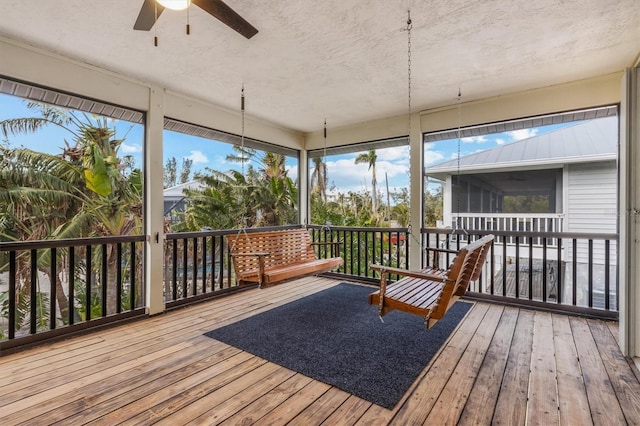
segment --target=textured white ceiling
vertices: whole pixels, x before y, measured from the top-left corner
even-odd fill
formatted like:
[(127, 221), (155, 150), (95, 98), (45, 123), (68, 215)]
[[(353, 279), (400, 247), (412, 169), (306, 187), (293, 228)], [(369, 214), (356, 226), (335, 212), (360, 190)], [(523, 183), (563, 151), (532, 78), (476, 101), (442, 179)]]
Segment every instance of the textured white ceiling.
[(186, 12), (165, 11), (156, 25), (159, 47), (153, 47), (153, 32), (139, 32), (132, 28), (143, 0), (2, 0), (0, 7), (0, 35), (37, 46), (180, 93), (238, 110), (240, 89), (244, 82), (247, 101), (247, 113), (291, 129), (307, 132), (321, 130), (325, 117), (332, 128), (407, 112), (407, 33), (405, 29), (408, 8), (412, 17), (412, 105), (413, 111), (455, 103), (459, 86), (466, 101), (606, 74), (633, 65), (640, 51), (640, 0), (434, 0), (410, 1), (374, 0), (229, 0), (225, 1), (260, 31), (249, 41), (195, 6), (190, 11), (191, 35), (185, 35)]

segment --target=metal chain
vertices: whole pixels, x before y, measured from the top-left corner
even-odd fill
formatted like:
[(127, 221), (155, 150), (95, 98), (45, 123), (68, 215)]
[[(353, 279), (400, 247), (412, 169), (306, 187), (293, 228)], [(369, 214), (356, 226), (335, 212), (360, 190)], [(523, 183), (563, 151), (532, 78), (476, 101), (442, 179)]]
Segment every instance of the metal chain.
[[(244, 141), (245, 129), (245, 105), (244, 84), (242, 84), (241, 93), (241, 159), (241, 165), (242, 175), (246, 180), (245, 171), (245, 145)], [(248, 236), (246, 230), (248, 226), (248, 217), (244, 216), (239, 220), (241, 221), (240, 228), (236, 237), (231, 246), (231, 251), (233, 251), (241, 235), (245, 235), (244, 236), (248, 243), (252, 252), (254, 252), (253, 244), (252, 240)], [(262, 277), (261, 276), (258, 285), (260, 288), (262, 283), (261, 281)], [(246, 182), (245, 185), (246, 188)]]
[(324, 161), (326, 157), (327, 143), (327, 124), (326, 119), (325, 117), (324, 124), (324, 130), (323, 135), (324, 139), (323, 154), (323, 161)]
[(410, 15), (410, 9), (408, 12), (407, 25), (406, 29), (407, 33), (408, 69), (408, 139), (409, 145), (411, 140), (411, 112), (412, 114), (411, 105), (411, 100), (412, 102), (411, 93), (411, 38), (412, 21)]
[[(321, 164), (320, 169), (322, 176), (317, 176), (316, 179), (322, 178), (323, 180), (322, 184), (323, 190), (323, 201), (326, 205), (327, 199), (326, 195), (327, 187), (326, 189), (327, 175), (326, 155), (327, 149), (327, 128), (326, 117), (324, 123), (324, 140), (323, 155)], [(316, 183), (320, 186), (320, 181)]]
[[(408, 93), (408, 141), (410, 146), (411, 141), (412, 123), (412, 82), (411, 41), (412, 19), (411, 21), (410, 10), (408, 10), (407, 25), (406, 29), (407, 33), (407, 74), (408, 78), (407, 82), (408, 86), (407, 95)], [(411, 231), (411, 225), (409, 225), (407, 229), (407, 234), (418, 244), (419, 250), (422, 254), (422, 250), (423, 244), (420, 236), (420, 241)]]
[[(459, 89), (457, 100), (457, 113), (458, 117), (457, 138), (457, 180), (458, 188), (460, 185), (460, 168), (461, 146), (461, 103), (460, 105), (461, 99), (461, 90)], [(459, 196), (457, 201), (458, 205), (458, 213), (460, 213), (460, 197)], [(458, 195), (459, 195), (459, 189), (458, 190)]]
[[(245, 142), (244, 143), (245, 135), (245, 106), (244, 83), (241, 90), (241, 155), (241, 169), (242, 175), (245, 180), (245, 189), (246, 187), (245, 164), (246, 159)], [(243, 215), (242, 220), (241, 218), (243, 231), (248, 225), (248, 218)], [(249, 240), (249, 241), (251, 245), (251, 240)]]
[(457, 186), (456, 190), (457, 196), (457, 212), (458, 214), (455, 225), (455, 230), (462, 228), (463, 233), (467, 234), (466, 228), (464, 226), (460, 227), (460, 200), (461, 187), (460, 174), (461, 143), (461, 89), (459, 88), (457, 100), (458, 124), (457, 135), (458, 139), (457, 148)]
[(244, 177), (245, 155), (245, 146), (244, 142), (245, 126), (245, 104), (244, 85), (242, 85), (241, 94), (241, 153), (242, 159), (241, 163), (242, 169), (242, 174)]
[(188, 0), (187, 4), (186, 15), (186, 34), (189, 35), (190, 35), (190, 8), (191, 2), (192, 1)]
[(157, 2), (154, 2), (154, 46), (158, 46), (157, 28), (158, 12), (157, 8), (158, 6)]

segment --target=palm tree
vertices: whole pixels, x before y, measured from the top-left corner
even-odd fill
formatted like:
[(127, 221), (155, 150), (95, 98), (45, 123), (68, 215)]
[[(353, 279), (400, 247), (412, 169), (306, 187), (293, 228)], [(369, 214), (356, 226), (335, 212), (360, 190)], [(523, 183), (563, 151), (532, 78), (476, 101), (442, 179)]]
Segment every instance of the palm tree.
[(355, 164), (359, 164), (364, 163), (368, 164), (368, 168), (372, 173), (372, 209), (374, 216), (377, 215), (377, 188), (376, 171), (376, 167), (377, 155), (375, 150), (369, 150), (368, 152), (359, 154), (355, 160)]
[[(65, 141), (65, 147), (60, 155), (53, 155), (26, 149), (4, 149), (4, 166), (0, 172), (0, 201), (8, 206), (2, 221), (2, 238), (15, 240), (73, 238), (132, 234), (142, 232), (142, 176), (139, 169), (128, 169), (119, 159), (118, 150), (124, 139), (116, 139), (114, 130), (110, 129), (106, 118), (96, 118), (82, 113), (68, 112), (44, 104), (30, 103), (28, 108), (40, 110), (41, 116), (6, 120), (0, 123), (0, 130), (5, 138), (12, 134), (33, 133), (49, 125), (55, 125), (68, 131), (73, 137), (71, 144)], [(114, 283), (118, 266), (114, 249), (108, 252), (108, 283)], [(113, 284), (107, 287), (108, 303), (108, 313), (114, 313), (117, 290)], [(59, 308), (64, 309), (64, 302), (59, 299)], [(59, 297), (65, 294), (59, 289), (57, 293)], [(10, 226), (21, 222), (22, 227)], [(57, 277), (50, 277), (58, 283)]]
[[(256, 190), (246, 177), (250, 174), (243, 174), (239, 171), (231, 170), (226, 173), (211, 169), (206, 169), (206, 173), (198, 175), (198, 180), (205, 184), (204, 188), (197, 190), (185, 190), (188, 203), (184, 219), (184, 229), (174, 229), (178, 231), (187, 230), (199, 230), (205, 227), (216, 229), (231, 229), (245, 226), (250, 227), (256, 224), (257, 197), (253, 196)], [(254, 170), (249, 173), (254, 174)]]
[(326, 203), (327, 201), (327, 180), (328, 182), (327, 169), (326, 164), (321, 157), (314, 157), (313, 160), (314, 166), (313, 171), (311, 177), (311, 194), (319, 194), (323, 202)]
[(260, 159), (260, 163), (264, 166), (260, 169), (262, 176), (258, 185), (261, 215), (259, 224), (266, 226), (282, 225), (290, 223), (295, 220), (295, 207), (297, 203), (297, 189), (294, 182), (288, 175), (285, 165), (285, 155), (268, 152)]
[(296, 220), (297, 189), (292, 179), (287, 174), (284, 155), (267, 152), (260, 157), (254, 149), (235, 146), (236, 155), (227, 156), (227, 160), (237, 162), (246, 162), (255, 158), (260, 167), (257, 171), (252, 164), (243, 172), (232, 170), (225, 172), (209, 169), (197, 178), (206, 185), (204, 189), (185, 191), (189, 201), (185, 215), (185, 230), (198, 230), (204, 227), (210, 227), (216, 229), (228, 229), (246, 227), (281, 225), (291, 223)]

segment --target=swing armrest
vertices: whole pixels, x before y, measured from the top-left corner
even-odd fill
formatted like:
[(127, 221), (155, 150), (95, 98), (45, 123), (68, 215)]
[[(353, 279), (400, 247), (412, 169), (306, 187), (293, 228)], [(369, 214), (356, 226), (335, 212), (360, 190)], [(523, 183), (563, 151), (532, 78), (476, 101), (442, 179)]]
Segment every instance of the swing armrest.
[(454, 249), (450, 249), (433, 247), (427, 247), (423, 249), (425, 250), (423, 251), (433, 251), (437, 252), (446, 253), (457, 254), (459, 250)]
[(331, 245), (333, 250), (337, 253), (339, 252), (339, 242), (328, 241), (326, 242), (312, 242), (311, 245), (314, 246), (324, 246)]
[(265, 258), (272, 254), (269, 252), (250, 252), (246, 253), (232, 253), (231, 256), (234, 257), (258, 257), (258, 276), (259, 278), (258, 283), (261, 287), (263, 278), (265, 271)]
[(381, 275), (386, 274), (394, 274), (411, 277), (440, 282), (444, 283), (448, 279), (444, 276), (440, 276), (420, 271), (412, 271), (404, 269), (374, 264), (370, 264), (369, 268), (375, 271), (378, 271)]
[[(432, 251), (436, 253), (458, 254), (459, 250), (442, 248), (434, 247), (427, 247), (423, 249), (427, 254), (427, 256), (429, 256), (429, 252)], [(438, 256), (434, 254), (434, 262), (433, 266), (436, 270), (440, 268), (439, 261), (439, 256)]]

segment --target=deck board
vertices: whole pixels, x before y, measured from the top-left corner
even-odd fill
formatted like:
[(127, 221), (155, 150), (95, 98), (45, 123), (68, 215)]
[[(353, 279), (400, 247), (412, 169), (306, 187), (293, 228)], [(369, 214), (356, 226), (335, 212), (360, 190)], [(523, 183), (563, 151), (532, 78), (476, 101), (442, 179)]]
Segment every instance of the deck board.
[(453, 373), (447, 382), (433, 408), (425, 420), (429, 424), (457, 424), (486, 354), (499, 323), (503, 310), (502, 306), (495, 305), (490, 307), (481, 324), (463, 353)]
[(483, 321), (488, 309), (488, 304), (472, 310), (468, 315), (469, 320), (462, 323), (450, 340), (448, 345), (442, 350), (439, 357), (443, 361), (438, 363), (439, 369), (430, 369), (425, 376), (420, 379), (417, 385), (409, 397), (402, 405), (394, 419), (394, 424), (402, 425), (422, 423), (426, 419), (439, 397), (442, 390), (448, 382), (460, 359), (463, 355), (469, 343), (475, 334), (479, 324)]
[[(502, 270), (496, 272), (493, 278), (493, 294), (502, 295), (504, 291), (506, 295), (514, 297), (518, 292), (518, 297), (522, 299), (541, 300), (546, 296), (546, 300), (551, 301), (556, 301), (557, 293), (556, 285), (553, 283), (557, 281), (557, 261), (552, 260), (548, 260), (546, 268), (544, 268), (540, 261), (535, 261), (532, 269), (525, 257), (516, 271), (515, 264), (508, 264), (506, 270), (506, 288), (503, 288), (503, 284), (504, 278)], [(545, 269), (547, 273), (546, 282), (546, 288), (543, 293), (544, 273)], [(490, 292), (491, 282), (487, 282), (485, 291)]]
[(553, 334), (548, 332), (552, 329), (552, 318), (550, 314), (545, 312), (535, 312), (534, 323), (529, 388), (529, 397), (527, 413), (527, 424), (538, 425), (559, 425), (559, 415), (554, 342), (553, 341)]
[(640, 425), (640, 384), (633, 373), (626, 368), (627, 361), (617, 349), (617, 344), (606, 326), (602, 322), (589, 320), (588, 322), (611, 383), (619, 399), (622, 410), (628, 424)]
[(490, 424), (492, 419), (505, 370), (518, 315), (518, 310), (514, 308), (505, 308), (495, 334), (478, 373), (475, 378), (475, 382), (466, 403), (459, 421), (459, 425), (477, 425)]
[(579, 360), (571, 331), (568, 317), (559, 315), (553, 315), (553, 335), (556, 358), (556, 363), (558, 394), (560, 420), (561, 424), (573, 423), (588, 426), (593, 424), (589, 409), (589, 405)]
[(525, 425), (527, 407), (533, 334), (533, 325), (534, 313), (521, 310), (519, 314), (515, 329), (499, 394), (493, 414), (493, 425)]
[(601, 355), (599, 352), (586, 320), (579, 318), (571, 318), (570, 321), (576, 347), (578, 352), (591, 413), (594, 424), (598, 425), (619, 424), (625, 424), (625, 419), (616, 395), (603, 363)]
[(392, 411), (202, 335), (207, 332), (340, 283), (328, 278), (309, 277), (268, 288), (251, 290), (169, 312), (162, 315), (0, 357), (0, 425), (29, 424), (225, 424), (383, 425), (388, 424), (518, 424), (542, 422), (549, 424), (640, 424), (640, 384), (634, 365), (621, 355), (616, 342), (617, 324), (477, 302)]

